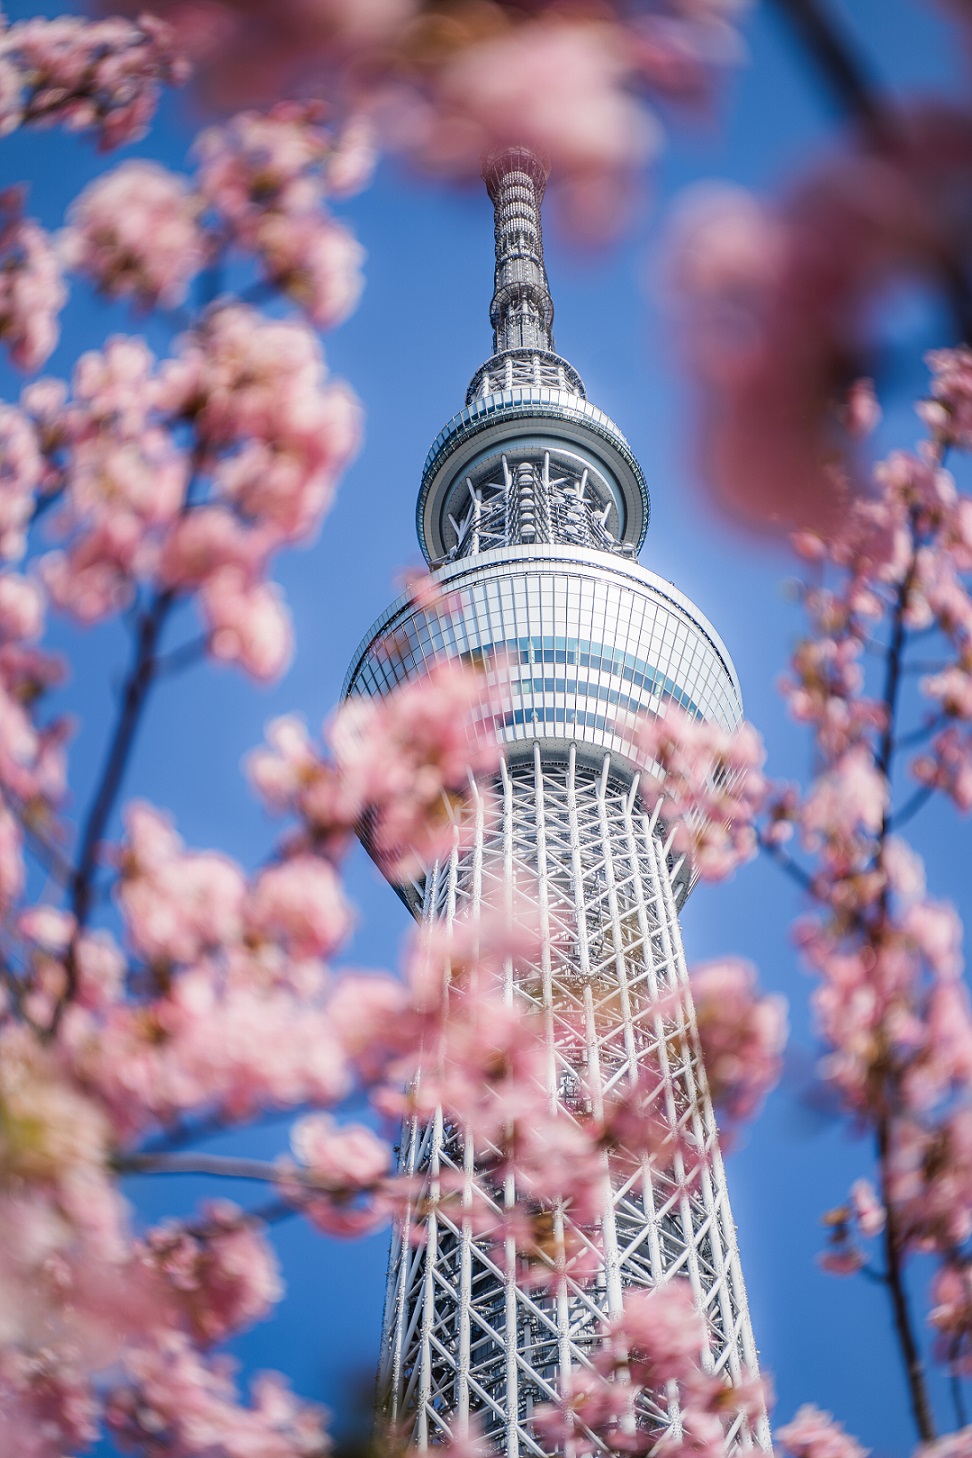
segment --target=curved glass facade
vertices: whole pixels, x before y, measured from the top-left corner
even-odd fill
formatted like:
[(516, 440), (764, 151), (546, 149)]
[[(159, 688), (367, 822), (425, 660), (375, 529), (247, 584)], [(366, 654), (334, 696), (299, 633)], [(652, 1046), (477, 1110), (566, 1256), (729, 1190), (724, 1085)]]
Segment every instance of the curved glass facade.
[(741, 719), (741, 701), (735, 673), (721, 641), (700, 613), (671, 586), (638, 566), (619, 565), (597, 553), (560, 547), (518, 548), (485, 552), (432, 574), (443, 593), (439, 603), (421, 608), (403, 598), (382, 617), (362, 644), (344, 688), (348, 694), (380, 695), (441, 659), (469, 656), (485, 661), (509, 692), (499, 732), (506, 744), (535, 740), (573, 742), (629, 759), (634, 751), (625, 730), (625, 715), (649, 712), (663, 715), (670, 704), (731, 730)]

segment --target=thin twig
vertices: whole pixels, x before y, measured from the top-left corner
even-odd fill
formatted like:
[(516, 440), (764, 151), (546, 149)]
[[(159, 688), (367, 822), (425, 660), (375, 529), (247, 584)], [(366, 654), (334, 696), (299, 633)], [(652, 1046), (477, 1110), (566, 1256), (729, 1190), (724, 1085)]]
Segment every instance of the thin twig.
[(819, 898), (816, 882), (812, 875), (796, 862), (782, 847), (767, 839), (763, 832), (757, 828), (756, 833), (758, 847), (791, 879), (799, 886), (817, 899)]
[(954, 1412), (957, 1425), (960, 1429), (966, 1427), (968, 1421), (960, 1373), (955, 1355), (953, 1355), (950, 1365), (950, 1388)]
[[(925, 1442), (935, 1439), (936, 1433), (923, 1364), (904, 1280), (903, 1261), (903, 1243), (897, 1227), (897, 1213), (891, 1190), (890, 1161), (891, 1128), (887, 1113), (878, 1117), (876, 1129), (882, 1200), (886, 1215), (884, 1233), (884, 1262), (894, 1322), (905, 1370), (912, 1413), (919, 1436)], [(906, 612), (917, 568), (918, 553), (913, 512), (911, 525), (912, 547), (909, 565), (899, 585), (892, 621), (883, 699), (886, 716), (875, 765), (888, 785), (888, 802), (882, 817), (875, 859), (877, 866), (882, 866), (888, 834), (892, 825), (890, 786), (891, 769), (896, 743), (896, 728), (906, 637)], [(889, 883), (885, 875), (880, 895), (882, 919), (887, 914)]]
[(155, 671), (158, 677), (171, 675), (185, 668), (193, 666), (204, 658), (209, 644), (208, 636), (203, 635), (178, 646), (158, 658)]
[(881, 1271), (868, 1264), (859, 1267), (859, 1273), (874, 1284), (886, 1287), (889, 1283), (886, 1272)]
[[(911, 748), (925, 741), (945, 725), (949, 719), (948, 714), (942, 713), (906, 735), (896, 738), (894, 749), (895, 754), (906, 748)], [(902, 673), (907, 672), (907, 667), (902, 667)]]
[(923, 807), (934, 792), (935, 786), (926, 784), (919, 787), (898, 811), (891, 815), (888, 820), (888, 831), (896, 831), (909, 822)]

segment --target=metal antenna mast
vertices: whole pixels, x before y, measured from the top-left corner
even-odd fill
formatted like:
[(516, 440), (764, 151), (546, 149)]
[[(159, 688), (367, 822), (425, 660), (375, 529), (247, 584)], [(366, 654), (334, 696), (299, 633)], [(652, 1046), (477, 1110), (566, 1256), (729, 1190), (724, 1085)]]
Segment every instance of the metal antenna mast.
[[(696, 1150), (697, 1174), (690, 1179), (681, 1153), (672, 1168), (607, 1169), (609, 1198), (598, 1232), (572, 1231), (597, 1249), (597, 1273), (544, 1294), (516, 1281), (516, 1264), (478, 1239), (458, 1208), (435, 1206), (440, 1180), (499, 1203), (516, 1203), (514, 1181), (497, 1191), (442, 1114), (404, 1129), (400, 1164), (426, 1191), (420, 1241), (395, 1233), (389, 1269), (380, 1380), (389, 1418), (421, 1449), (443, 1442), (473, 1416), (489, 1440), (509, 1458), (547, 1453), (530, 1420), (537, 1406), (556, 1400), (570, 1371), (589, 1367), (598, 1325), (620, 1309), (625, 1287), (649, 1287), (675, 1274), (687, 1278), (709, 1329), (713, 1369), (732, 1384), (757, 1366), (717, 1133), (696, 1031), (677, 916), (694, 876), (639, 793), (642, 782), (623, 726), (626, 713), (665, 714), (670, 704), (731, 729), (743, 712), (736, 672), (716, 632), (690, 600), (634, 560), (648, 530), (649, 498), (642, 471), (617, 425), (589, 402), (577, 372), (554, 351), (539, 211), (547, 169), (532, 153), (520, 147), (488, 158), (483, 172), (495, 209), (494, 353), (473, 377), (464, 406), (434, 440), (424, 468), (416, 518), (420, 542), (442, 592), (440, 605), (399, 599), (360, 644), (345, 685), (348, 694), (381, 695), (445, 658), (471, 654), (500, 664), (512, 698), (501, 729), (504, 750), (499, 785), (478, 797), (475, 836), (401, 892), (418, 919), (454, 921), (513, 894), (533, 899), (544, 948), (535, 963), (507, 968), (508, 995), (543, 1014), (547, 1028), (550, 1094), (571, 1117), (582, 1086), (592, 1104), (650, 1072), (658, 1081), (657, 1102), (681, 1148)], [(770, 1448), (768, 1426), (737, 1417), (726, 1435), (730, 1452)], [(662, 1394), (645, 1401), (645, 1424), (678, 1433), (678, 1408)], [(568, 1236), (565, 1214), (554, 1213), (554, 1240)]]

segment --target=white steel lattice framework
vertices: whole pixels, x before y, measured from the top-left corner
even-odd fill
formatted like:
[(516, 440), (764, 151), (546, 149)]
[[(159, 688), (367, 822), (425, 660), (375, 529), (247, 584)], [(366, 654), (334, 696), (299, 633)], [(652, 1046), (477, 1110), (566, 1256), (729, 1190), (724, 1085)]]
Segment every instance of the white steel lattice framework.
[[(551, 1243), (562, 1250), (567, 1236), (590, 1246), (595, 1276), (563, 1279), (553, 1292), (517, 1283), (515, 1254), (478, 1239), (465, 1212), (476, 1198), (500, 1212), (518, 1201), (512, 1175), (498, 1188), (442, 1114), (404, 1129), (400, 1165), (421, 1185), (421, 1239), (397, 1231), (390, 1259), (380, 1381), (387, 1417), (422, 1449), (443, 1442), (472, 1416), (497, 1449), (510, 1455), (547, 1453), (531, 1422), (536, 1407), (558, 1399), (569, 1373), (589, 1367), (598, 1325), (621, 1309), (623, 1291), (678, 1275), (687, 1278), (709, 1329), (712, 1368), (731, 1383), (756, 1370), (755, 1351), (717, 1136), (688, 988), (677, 910), (691, 887), (691, 867), (672, 857), (667, 829), (647, 808), (623, 726), (628, 711), (664, 714), (671, 703), (731, 729), (742, 713), (737, 680), (725, 647), (694, 604), (633, 561), (647, 530), (648, 494), (639, 467), (615, 424), (588, 403), (577, 372), (553, 352), (551, 303), (543, 264), (539, 209), (546, 169), (526, 150), (491, 158), (483, 170), (496, 212), (496, 282), (493, 301), (494, 354), (472, 379), (465, 409), (438, 435), (426, 462), (418, 510), (419, 538), (444, 592), (438, 604), (395, 603), (364, 639), (347, 678), (346, 692), (380, 695), (441, 659), (474, 655), (503, 676), (510, 702), (500, 730), (506, 746), (498, 785), (474, 789), (476, 832), (401, 895), (423, 921), (475, 918), (481, 907), (532, 901), (541, 930), (539, 959), (506, 966), (506, 995), (542, 1016), (547, 1050), (547, 1092), (565, 1116), (583, 1118), (627, 1085), (647, 1078), (678, 1150), (670, 1169), (651, 1161), (622, 1169), (605, 1164), (605, 1209), (598, 1228), (567, 1228), (569, 1214), (552, 1212)], [(727, 1433), (728, 1451), (770, 1448), (767, 1424), (735, 1418)], [(680, 1415), (669, 1393), (643, 1399), (646, 1425), (677, 1434)], [(462, 1190), (461, 1202), (435, 1203), (440, 1182)]]

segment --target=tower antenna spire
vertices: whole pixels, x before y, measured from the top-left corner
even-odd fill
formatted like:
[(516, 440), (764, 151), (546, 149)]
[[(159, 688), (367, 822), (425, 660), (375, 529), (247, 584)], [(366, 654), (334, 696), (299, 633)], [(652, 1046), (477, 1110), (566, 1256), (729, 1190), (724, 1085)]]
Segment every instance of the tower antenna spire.
[(524, 147), (512, 147), (486, 155), (481, 172), (494, 206), (495, 258), (494, 291), (490, 310), (494, 355), (517, 349), (554, 351), (552, 328), (554, 310), (544, 264), (541, 217), (541, 204), (550, 167), (532, 151)]

